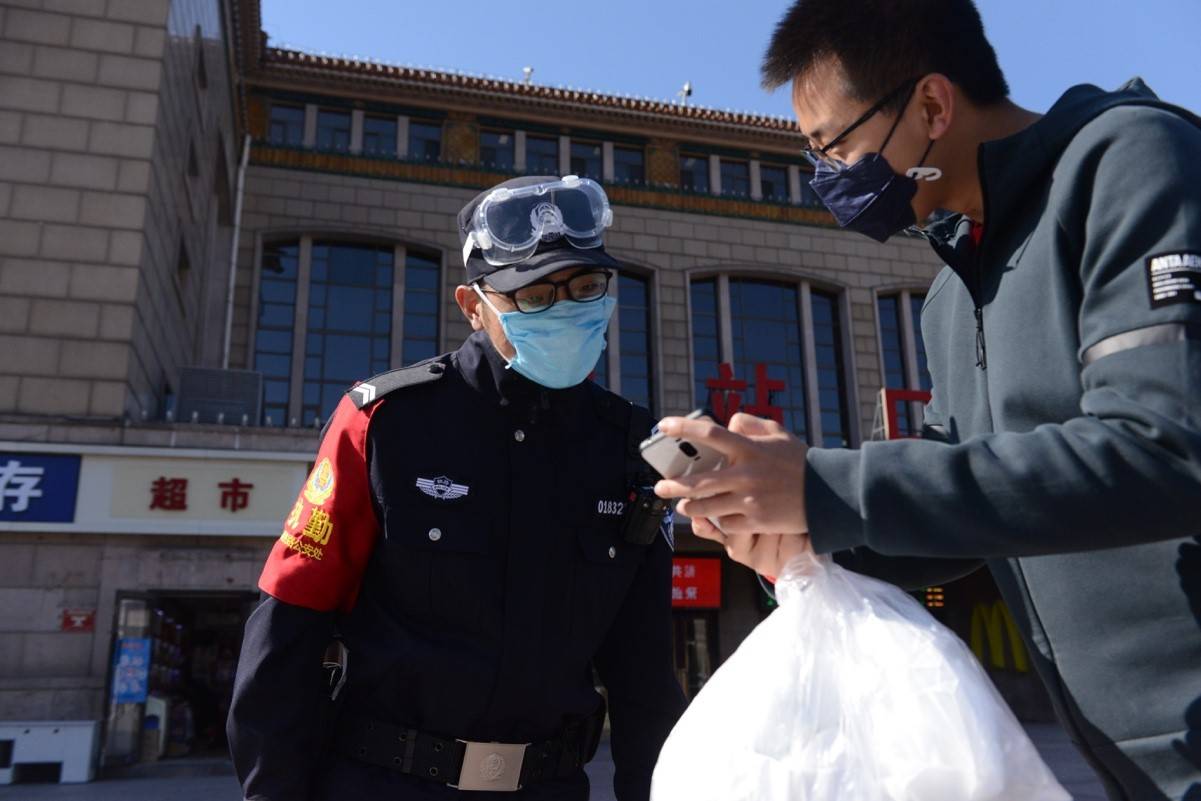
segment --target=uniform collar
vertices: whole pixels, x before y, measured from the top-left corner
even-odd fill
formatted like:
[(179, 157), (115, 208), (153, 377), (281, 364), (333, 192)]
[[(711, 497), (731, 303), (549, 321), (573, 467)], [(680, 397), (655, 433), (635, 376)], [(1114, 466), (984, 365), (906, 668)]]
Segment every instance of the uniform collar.
[(503, 406), (514, 405), (525, 405), (533, 401), (546, 405), (562, 406), (565, 401), (574, 401), (586, 392), (587, 381), (568, 389), (550, 389), (537, 384), (514, 370), (508, 368), (506, 360), (496, 349), (485, 331), (475, 331), (452, 356), (456, 368), (469, 386)]

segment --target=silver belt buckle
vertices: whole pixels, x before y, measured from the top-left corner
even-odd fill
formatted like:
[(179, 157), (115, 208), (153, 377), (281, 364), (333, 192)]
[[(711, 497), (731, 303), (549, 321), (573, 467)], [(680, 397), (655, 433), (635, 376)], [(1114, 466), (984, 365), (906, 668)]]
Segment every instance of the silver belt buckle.
[(466, 791), (484, 791), (513, 792), (521, 789), (519, 783), (527, 744), (510, 744), (491, 742), (474, 742), (457, 740), (465, 746), (461, 772), (457, 784), (449, 784), (453, 788)]

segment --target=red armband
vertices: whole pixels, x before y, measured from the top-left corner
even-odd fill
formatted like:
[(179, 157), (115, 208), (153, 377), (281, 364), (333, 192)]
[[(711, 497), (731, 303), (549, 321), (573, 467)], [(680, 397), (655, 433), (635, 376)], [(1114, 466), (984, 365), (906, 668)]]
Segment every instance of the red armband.
[(379, 533), (371, 497), (366, 451), (367, 432), (371, 416), (381, 404), (377, 402), (360, 411), (349, 397), (344, 396), (336, 409), (319, 449), (313, 469), (285, 522), (282, 534), (270, 553), (259, 581), (259, 588), (283, 602), (320, 611), (349, 610), (354, 604), (365, 568)]

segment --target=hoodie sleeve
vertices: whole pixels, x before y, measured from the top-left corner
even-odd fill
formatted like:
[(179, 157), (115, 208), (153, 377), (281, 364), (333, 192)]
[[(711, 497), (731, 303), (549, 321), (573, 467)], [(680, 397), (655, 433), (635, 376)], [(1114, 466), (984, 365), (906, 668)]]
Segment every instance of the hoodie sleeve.
[(1159, 109), (1120, 107), (1083, 129), (1063, 158), (1076, 159), (1072, 182), (1056, 181), (1051, 202), (1066, 246), (1077, 256), (1082, 297), (1079, 309), (1081, 398), (1077, 417), (1024, 432), (1000, 432), (953, 445), (925, 439), (867, 443), (861, 450), (809, 450), (805, 488), (812, 541), (820, 553), (865, 546), (880, 554), (934, 557), (1008, 557), (1103, 549), (1190, 536), (1197, 532), (1196, 501), (1201, 492), (1201, 300), (1201, 130), (1183, 117)]

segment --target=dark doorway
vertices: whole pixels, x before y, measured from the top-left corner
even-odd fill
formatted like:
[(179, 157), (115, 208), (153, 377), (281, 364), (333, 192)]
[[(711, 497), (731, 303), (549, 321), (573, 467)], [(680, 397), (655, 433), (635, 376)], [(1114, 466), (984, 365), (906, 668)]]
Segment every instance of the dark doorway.
[(110, 673), (104, 764), (112, 766), (186, 758), (224, 758), (229, 754), (224, 725), (229, 706), (245, 620), (258, 601), (257, 593), (181, 592), (163, 591), (118, 594)]

